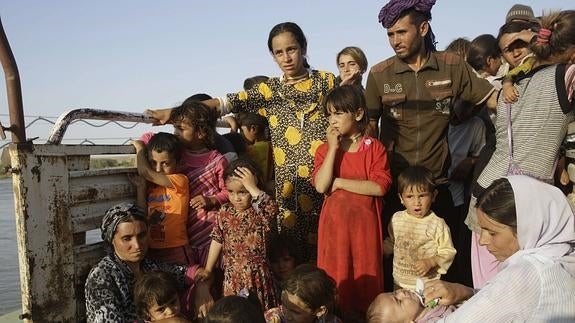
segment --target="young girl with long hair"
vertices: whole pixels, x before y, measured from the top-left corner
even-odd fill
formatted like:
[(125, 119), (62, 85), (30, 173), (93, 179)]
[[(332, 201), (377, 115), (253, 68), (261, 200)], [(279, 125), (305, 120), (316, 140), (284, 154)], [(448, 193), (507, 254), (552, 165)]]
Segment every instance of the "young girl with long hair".
[(327, 95), (324, 102), (324, 112), (328, 117), (330, 125), (327, 129), (327, 142), (318, 148), (315, 158), (315, 168), (312, 178), (317, 191), (325, 195), (320, 217), (318, 237), (318, 267), (322, 268), (336, 281), (339, 292), (339, 303), (344, 312), (354, 312), (363, 315), (372, 301), (383, 289), (381, 212), (383, 205), (382, 197), (391, 185), (391, 175), (386, 150), (382, 143), (376, 139), (365, 135), (367, 116), (365, 101), (362, 89), (355, 85), (345, 85), (336, 88)]
[[(241, 112), (254, 112), (264, 115), (269, 122), (271, 139), (273, 146), (276, 199), (281, 209), (280, 223), (282, 232), (295, 240), (298, 251), (302, 256), (303, 261), (313, 261), (315, 257), (318, 218), (322, 202), (322, 197), (309, 182), (316, 148), (325, 140), (325, 129), (328, 123), (321, 110), (321, 102), (329, 90), (336, 85), (335, 77), (332, 73), (312, 69), (307, 61), (308, 47), (307, 39), (302, 29), (294, 22), (284, 22), (274, 26), (269, 32), (267, 48), (282, 74), (247, 90), (204, 101), (209, 106), (222, 115)], [(145, 111), (162, 124), (169, 121), (170, 109)]]

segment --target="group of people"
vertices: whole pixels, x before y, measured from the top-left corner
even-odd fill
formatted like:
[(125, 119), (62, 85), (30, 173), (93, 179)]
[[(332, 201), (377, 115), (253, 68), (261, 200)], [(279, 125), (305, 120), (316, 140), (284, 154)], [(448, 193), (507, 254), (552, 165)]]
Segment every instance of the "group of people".
[[(144, 320), (182, 322), (200, 317), (207, 322), (342, 322), (387, 322), (572, 321), (575, 317), (575, 215), (563, 192), (552, 186), (555, 175), (565, 182), (565, 162), (559, 150), (569, 122), (574, 120), (575, 68), (575, 11), (552, 12), (536, 20), (526, 6), (514, 5), (498, 36), (483, 35), (470, 42), (469, 51), (437, 51), (430, 23), (434, 0), (390, 0), (378, 15), (396, 55), (371, 67), (365, 89), (360, 85), (368, 63), (364, 53), (358, 47), (345, 47), (335, 58), (341, 75), (311, 69), (307, 60), (307, 39), (298, 25), (287, 21), (271, 28), (267, 46), (282, 75), (250, 79), (242, 91), (215, 98), (205, 95), (192, 96), (178, 107), (145, 111), (160, 124), (173, 123), (174, 133), (147, 134), (133, 144), (136, 150), (138, 174), (130, 178), (137, 188), (137, 202), (113, 206), (102, 219), (102, 238), (110, 253), (92, 269), (85, 284), (88, 322)], [(237, 136), (219, 136), (215, 129), (218, 115), (226, 117)], [(510, 67), (499, 87), (495, 86), (503, 57)], [(230, 140), (237, 153), (230, 155)]]

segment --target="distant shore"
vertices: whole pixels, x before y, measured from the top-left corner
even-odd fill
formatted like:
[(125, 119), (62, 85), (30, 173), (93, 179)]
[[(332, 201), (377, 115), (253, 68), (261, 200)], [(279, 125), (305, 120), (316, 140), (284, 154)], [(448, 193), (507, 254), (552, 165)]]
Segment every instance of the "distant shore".
[[(135, 159), (134, 155), (121, 155), (112, 157), (108, 156), (93, 156), (90, 161), (90, 169), (98, 169), (112, 167), (135, 167)], [(6, 173), (0, 172), (0, 179), (6, 179), (11, 178), (12, 173)]]

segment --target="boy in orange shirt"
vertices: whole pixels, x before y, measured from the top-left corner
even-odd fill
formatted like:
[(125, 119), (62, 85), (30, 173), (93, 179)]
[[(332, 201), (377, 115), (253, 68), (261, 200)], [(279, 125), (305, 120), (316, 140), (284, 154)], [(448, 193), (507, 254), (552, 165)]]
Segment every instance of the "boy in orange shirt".
[(169, 263), (185, 264), (189, 263), (188, 249), (187, 222), (189, 203), (189, 187), (187, 175), (175, 173), (184, 149), (180, 141), (175, 135), (167, 133), (158, 133), (151, 138), (146, 147), (142, 141), (133, 141), (132, 143), (136, 149), (137, 157), (137, 167), (140, 179), (133, 179), (138, 191), (138, 205), (148, 211), (148, 217), (150, 232), (150, 247), (148, 253), (150, 258)]

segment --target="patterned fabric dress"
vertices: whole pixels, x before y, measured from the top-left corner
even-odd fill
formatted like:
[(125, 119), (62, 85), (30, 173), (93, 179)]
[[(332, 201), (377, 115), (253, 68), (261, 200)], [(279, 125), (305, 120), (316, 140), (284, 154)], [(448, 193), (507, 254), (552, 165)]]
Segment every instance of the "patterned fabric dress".
[(222, 244), (224, 272), (224, 295), (237, 295), (244, 288), (256, 293), (264, 310), (277, 306), (277, 300), (274, 283), (267, 257), (267, 244), (268, 236), (275, 223), (278, 211), (277, 203), (266, 193), (262, 193), (253, 203), (251, 208), (240, 212), (236, 211), (230, 203), (222, 206), (216, 220), (212, 234), (213, 240)]
[[(190, 199), (198, 195), (209, 196), (215, 196), (221, 205), (228, 201), (228, 194), (224, 184), (223, 175), (224, 170), (227, 165), (227, 160), (217, 150), (213, 150), (206, 153), (195, 153), (185, 152), (182, 157), (182, 172), (187, 175), (189, 182), (189, 193)], [(196, 210), (190, 207), (188, 215), (187, 230), (190, 245), (193, 252), (192, 257), (192, 262), (205, 265), (211, 240), (210, 235), (213, 227), (217, 212), (217, 208), (212, 210)]]
[(236, 113), (242, 111), (256, 112), (266, 117), (269, 123), (274, 153), (276, 188), (276, 199), (280, 207), (280, 216), (281, 230), (285, 232), (298, 243), (298, 249), (304, 260), (315, 259), (318, 221), (323, 198), (310, 183), (315, 151), (325, 141), (328, 122), (321, 108), (322, 98), (335, 86), (335, 76), (327, 72), (311, 70), (309, 79), (290, 85), (275, 77), (250, 90), (226, 95), (232, 107), (232, 111)]

